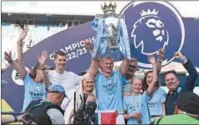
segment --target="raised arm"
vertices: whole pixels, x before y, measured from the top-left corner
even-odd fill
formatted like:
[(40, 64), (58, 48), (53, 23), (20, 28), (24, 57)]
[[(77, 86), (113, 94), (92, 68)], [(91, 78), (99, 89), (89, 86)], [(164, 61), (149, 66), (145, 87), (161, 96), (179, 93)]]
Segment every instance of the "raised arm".
[(174, 58), (181, 60), (185, 69), (188, 71), (189, 75), (185, 83), (184, 87), (184, 91), (193, 91), (193, 90), (195, 86), (195, 82), (197, 78), (198, 74), (196, 70), (191, 61), (184, 56), (181, 52), (176, 52), (174, 56), (176, 57)]
[(26, 120), (25, 117), (27, 114), (20, 114), (22, 115), (14, 116), (16, 115), (11, 115), (7, 117), (2, 117), (1, 121), (2, 120), (1, 124), (2, 122), (2, 125), (4, 125), (15, 122), (23, 122), (25, 124), (30, 124), (31, 122), (31, 120)]
[(152, 64), (153, 68), (153, 79), (151, 83), (147, 89), (146, 91), (147, 95), (151, 95), (151, 94), (153, 91), (155, 87), (155, 83), (156, 84), (158, 80), (158, 76), (157, 71), (155, 57), (153, 56), (149, 56), (149, 59), (148, 59), (151, 64)]
[(10, 63), (16, 71), (19, 72), (19, 70), (17, 69), (19, 69), (18, 65), (14, 60), (13, 62), (11, 50), (9, 53), (5, 52), (4, 53), (4, 57), (7, 62), (8, 60), (9, 65)]
[(95, 77), (97, 75), (99, 66), (99, 60), (97, 59), (92, 59), (91, 65), (90, 66), (88, 70), (89, 75), (92, 75), (90, 76)]
[[(95, 77), (97, 75), (99, 66), (99, 60), (97, 58), (93, 58), (91, 62), (90, 67), (89, 66), (88, 72), (91, 76)], [(90, 50), (91, 56), (93, 52), (92, 42), (88, 40), (85, 42), (86, 47)]]
[(157, 67), (157, 73), (159, 74), (161, 70), (162, 64), (162, 62), (164, 58), (164, 50), (163, 49), (159, 49), (158, 52), (158, 57), (156, 65)]
[(121, 75), (126, 76), (126, 75), (128, 71), (128, 65), (130, 62), (130, 60), (126, 58), (127, 59), (124, 59), (120, 66), (120, 71)]
[(18, 71), (19, 69), (18, 73), (20, 73), (23, 80), (25, 78), (26, 74), (25, 65), (24, 67), (23, 53), (23, 41), (26, 36), (28, 32), (28, 28), (26, 26), (25, 28), (21, 33), (18, 40), (17, 45), (18, 59)]
[(93, 53), (93, 49), (92, 42), (90, 40), (86, 40), (88, 41), (85, 41), (85, 46), (90, 50), (91, 56)]
[(42, 73), (43, 77), (43, 81), (46, 86), (46, 88), (48, 88), (50, 84), (50, 82), (48, 78), (47, 74), (45, 70), (45, 63), (48, 57), (47, 51), (43, 50), (45, 51), (42, 51), (41, 55), (42, 56), (38, 55), (38, 62), (40, 65), (40, 66)]

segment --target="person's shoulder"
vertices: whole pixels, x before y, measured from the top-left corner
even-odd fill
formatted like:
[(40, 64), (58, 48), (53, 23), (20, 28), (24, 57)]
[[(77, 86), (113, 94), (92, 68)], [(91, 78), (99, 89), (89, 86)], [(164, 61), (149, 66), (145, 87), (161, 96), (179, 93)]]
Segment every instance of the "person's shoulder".
[(124, 97), (128, 97), (132, 95), (128, 92), (125, 92), (124, 95)]
[(133, 96), (129, 94), (127, 94), (123, 96), (123, 99), (126, 101), (130, 99), (131, 98), (133, 98)]
[(52, 108), (48, 108), (47, 111), (48, 112), (59, 112), (61, 111), (57, 108), (53, 107)]
[(47, 109), (46, 112), (51, 118), (53, 117), (57, 117), (55, 118), (60, 117), (65, 115), (61, 112), (63, 111), (60, 111), (60, 109), (52, 107), (52, 108)]
[(112, 74), (115, 75), (121, 76), (121, 74), (120, 70), (114, 70), (113, 69)]
[(153, 124), (156, 125), (160, 123), (162, 124), (167, 123), (171, 123), (169, 122), (173, 120), (177, 117), (179, 116), (177, 115), (165, 115), (167, 116), (163, 116), (155, 120)]
[(79, 91), (80, 87), (80, 85), (77, 85), (75, 89), (76, 92)]
[(104, 76), (102, 71), (97, 73), (95, 78), (98, 78), (100, 76)]
[(160, 87), (159, 86), (158, 91), (166, 93), (164, 89)]
[(34, 81), (32, 77), (31, 77), (29, 73), (26, 73), (25, 77), (24, 77), (23, 81), (27, 81), (25, 82), (30, 81)]
[(56, 73), (56, 71), (54, 70), (49, 70), (48, 73), (48, 75), (52, 75)]
[(71, 71), (64, 71), (64, 75), (68, 75), (75, 76), (73, 75), (77, 76), (77, 74)]
[(161, 117), (155, 121), (155, 124), (159, 123), (162, 124), (171, 124), (169, 123), (176, 124), (185, 124), (192, 123), (197, 124), (198, 121), (190, 116), (182, 114), (176, 114), (172, 115), (169, 115)]

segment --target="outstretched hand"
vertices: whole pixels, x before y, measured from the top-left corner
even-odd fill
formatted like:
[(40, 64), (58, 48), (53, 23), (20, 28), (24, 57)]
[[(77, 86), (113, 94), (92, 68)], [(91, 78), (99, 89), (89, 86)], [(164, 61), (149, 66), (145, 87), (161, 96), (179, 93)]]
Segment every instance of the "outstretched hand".
[(26, 118), (25, 118), (27, 114), (23, 114), (18, 116), (17, 115), (17, 120), (25, 124), (30, 124), (31, 122), (31, 120), (26, 120)]
[(139, 119), (143, 116), (142, 115), (141, 113), (136, 113), (138, 112), (132, 114), (133, 118)]
[(156, 62), (155, 57), (153, 56), (148, 56), (148, 60), (153, 66)]
[(92, 42), (90, 40), (86, 40), (85, 42), (85, 46), (90, 50), (93, 50)]
[(38, 55), (38, 60), (39, 64), (44, 65), (48, 57), (48, 54), (46, 50), (43, 50), (40, 57), (40, 55)]
[(180, 59), (184, 58), (184, 55), (180, 52), (176, 52), (174, 55), (174, 56), (176, 59)]
[(9, 53), (5, 52), (4, 51), (4, 56), (5, 60), (9, 62), (10, 64), (12, 61), (12, 55), (10, 50)]
[(28, 28), (29, 27), (25, 26), (23, 31), (21, 32), (19, 37), (19, 41), (23, 41), (23, 39), (27, 36), (28, 32)]
[(157, 56), (158, 54), (158, 59), (162, 59), (163, 61), (164, 57), (164, 53), (165, 55), (164, 49), (160, 49), (159, 48), (158, 52)]

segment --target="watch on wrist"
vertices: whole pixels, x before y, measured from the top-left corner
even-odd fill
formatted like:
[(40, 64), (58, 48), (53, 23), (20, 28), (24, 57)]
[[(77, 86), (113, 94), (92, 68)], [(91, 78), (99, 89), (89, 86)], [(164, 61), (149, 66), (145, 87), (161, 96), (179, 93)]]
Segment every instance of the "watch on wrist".
[(46, 69), (44, 65), (43, 64), (39, 64), (39, 66), (41, 70), (45, 70)]
[(15, 121), (13, 122), (17, 122), (18, 121), (16, 115), (13, 115)]
[(22, 41), (18, 41), (17, 44), (18, 46), (22, 46), (23, 44), (23, 42)]
[(47, 68), (43, 67), (40, 67), (41, 70), (45, 70)]
[(157, 61), (161, 63), (163, 60), (158, 58)]
[(13, 60), (12, 59), (7, 62), (11, 64), (12, 64)]

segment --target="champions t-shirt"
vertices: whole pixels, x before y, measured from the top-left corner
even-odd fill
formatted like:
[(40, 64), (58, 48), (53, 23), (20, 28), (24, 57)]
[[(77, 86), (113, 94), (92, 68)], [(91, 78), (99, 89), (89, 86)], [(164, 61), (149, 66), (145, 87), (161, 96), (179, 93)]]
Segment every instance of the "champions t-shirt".
[(162, 109), (163, 107), (162, 108), (162, 103), (165, 102), (166, 96), (166, 92), (164, 91), (165, 90), (159, 87), (156, 91), (155, 90), (149, 98), (148, 102), (148, 106), (151, 117), (153, 115), (163, 115)]
[(119, 71), (113, 71), (111, 77), (107, 78), (101, 73), (99, 72), (95, 79), (95, 84), (96, 92), (98, 103), (98, 110), (116, 110), (120, 113), (123, 113), (122, 96), (122, 90), (125, 79), (120, 73)]
[[(148, 95), (147, 97), (146, 93), (145, 91), (142, 95), (140, 94), (138, 95), (124, 96), (123, 101), (123, 105), (125, 110), (127, 110), (128, 114), (132, 114), (138, 112), (136, 113), (141, 113), (142, 117), (141, 118), (141, 123), (144, 124), (149, 124), (150, 122), (150, 118), (147, 106)], [(128, 118), (127, 124), (138, 124), (138, 120), (134, 118), (130, 118), (129, 120)]]
[(36, 100), (42, 99), (42, 100), (46, 98), (46, 88), (44, 83), (37, 83), (30, 77), (28, 73), (27, 73), (23, 81), (25, 90), (24, 96), (24, 100), (23, 107), (22, 111), (26, 111), (25, 110), (31, 101)]

